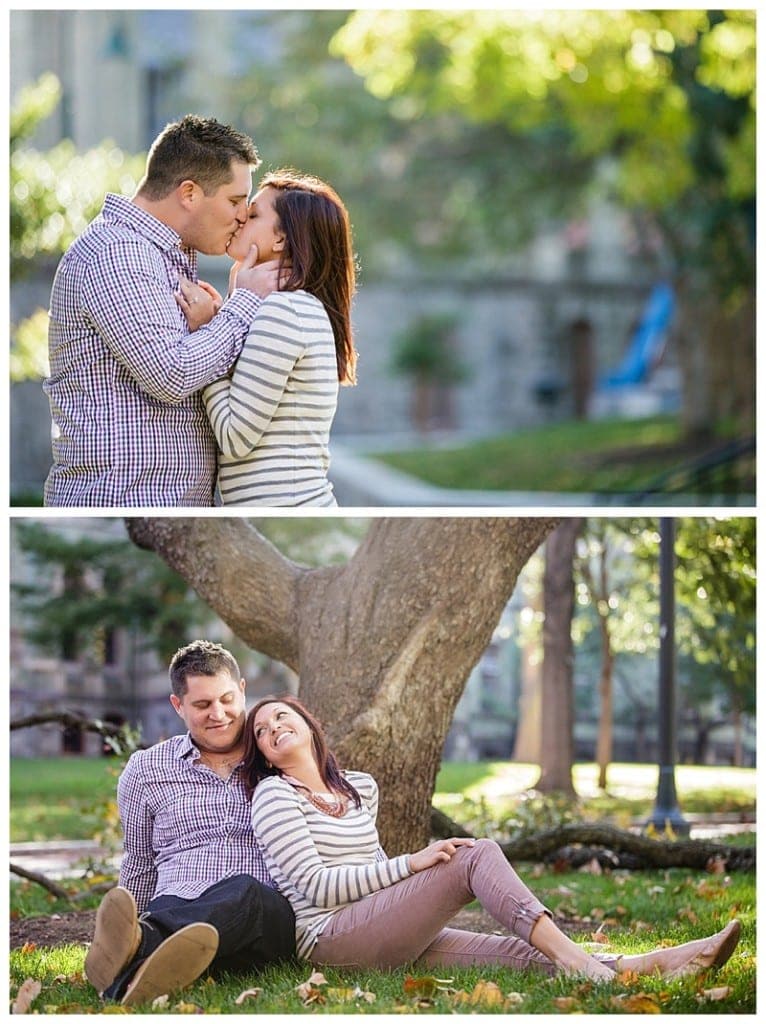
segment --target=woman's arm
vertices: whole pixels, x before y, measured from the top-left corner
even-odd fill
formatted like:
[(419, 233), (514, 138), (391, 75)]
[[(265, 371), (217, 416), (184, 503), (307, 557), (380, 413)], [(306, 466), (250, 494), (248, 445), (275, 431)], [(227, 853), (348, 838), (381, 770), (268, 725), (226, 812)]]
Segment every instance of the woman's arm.
[[(321, 858), (301, 807), (299, 795), (289, 784), (277, 779), (262, 781), (255, 791), (252, 804), (253, 829), (260, 845), (286, 879), (315, 906), (325, 908), (341, 906), (387, 887), (411, 874), (408, 855), (362, 865), (326, 866)], [(331, 828), (334, 819), (327, 818), (327, 828)], [(339, 826), (339, 843), (344, 840)], [(349, 848), (349, 857), (355, 852)]]
[(232, 379), (224, 378), (207, 387), (203, 393), (206, 409), (220, 450), (229, 457), (244, 458), (255, 449), (279, 406), (290, 374), (305, 348), (300, 320), (287, 293), (275, 293), (263, 302), (253, 321), (242, 352), (236, 364)]

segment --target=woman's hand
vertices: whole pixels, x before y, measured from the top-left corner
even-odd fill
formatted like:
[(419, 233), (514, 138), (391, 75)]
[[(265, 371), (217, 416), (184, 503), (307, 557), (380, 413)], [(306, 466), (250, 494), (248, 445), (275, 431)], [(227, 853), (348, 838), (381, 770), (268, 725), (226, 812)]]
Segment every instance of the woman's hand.
[(417, 853), (410, 855), (410, 869), (414, 874), (442, 862), (448, 862), (455, 853), (458, 847), (465, 846), (473, 846), (476, 841), (471, 838), (454, 838), (435, 842)]
[(200, 281), (197, 285), (182, 276), (179, 280), (179, 291), (175, 293), (176, 300), (185, 316), (191, 332), (208, 323), (219, 310), (223, 301), (221, 296), (215, 288), (207, 282)]

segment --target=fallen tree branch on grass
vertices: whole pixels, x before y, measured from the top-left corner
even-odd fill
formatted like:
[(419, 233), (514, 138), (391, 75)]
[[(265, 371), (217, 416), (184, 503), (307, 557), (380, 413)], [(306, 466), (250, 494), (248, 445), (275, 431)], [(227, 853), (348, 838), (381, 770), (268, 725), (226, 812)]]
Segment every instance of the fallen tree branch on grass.
[[(568, 855), (568, 850), (577, 845), (591, 846), (590, 856), (595, 856), (598, 849), (609, 851), (609, 866), (637, 869), (680, 867), (705, 870), (718, 866), (724, 870), (755, 870), (755, 847), (732, 847), (705, 841), (686, 839), (662, 841), (602, 824), (577, 823), (562, 825), (539, 832), (526, 834), (515, 839), (498, 843), (509, 861), (560, 861), (571, 862), (575, 854)], [(431, 809), (431, 831), (435, 838), (448, 838), (452, 836), (472, 837), (471, 833), (436, 808)]]

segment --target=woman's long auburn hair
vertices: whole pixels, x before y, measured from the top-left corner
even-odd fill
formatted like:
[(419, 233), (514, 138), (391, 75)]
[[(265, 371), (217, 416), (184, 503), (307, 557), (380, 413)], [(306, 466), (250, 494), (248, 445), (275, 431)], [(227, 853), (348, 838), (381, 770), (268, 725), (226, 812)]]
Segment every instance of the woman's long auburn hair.
[(280, 169), (266, 174), (259, 182), (259, 188), (272, 187), (278, 191), (274, 207), (286, 237), (286, 245), (280, 257), (280, 269), (289, 262), (291, 267), (288, 279), (280, 286), (282, 290), (303, 289), (318, 298), (324, 305), (332, 326), (335, 342), (338, 377), (341, 384), (356, 384), (356, 359), (350, 315), (352, 299), (355, 291), (355, 262), (349, 217), (343, 202), (332, 187), (318, 178), (289, 169)]
[(261, 699), (249, 712), (246, 719), (245, 732), (244, 779), (249, 800), (261, 779), (284, 774), (278, 767), (268, 765), (266, 759), (258, 747), (254, 734), (254, 721), (259, 710), (266, 705), (276, 703), (285, 704), (300, 715), (308, 725), (312, 735), (312, 746), (314, 757), (324, 784), (329, 790), (348, 797), (358, 809), (361, 805), (361, 799), (358, 792), (345, 778), (342, 774), (335, 756), (328, 748), (323, 728), (318, 719), (312, 715), (300, 700), (290, 695), (279, 697), (271, 696)]

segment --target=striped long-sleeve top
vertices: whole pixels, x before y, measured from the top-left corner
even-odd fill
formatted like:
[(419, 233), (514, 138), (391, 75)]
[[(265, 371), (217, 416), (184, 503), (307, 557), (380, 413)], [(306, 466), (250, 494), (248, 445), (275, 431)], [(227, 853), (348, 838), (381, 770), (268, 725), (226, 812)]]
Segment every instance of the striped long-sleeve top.
[(336, 504), (327, 475), (329, 464), (329, 432), (336, 409), (339, 385), (333, 331), (323, 304), (314, 296), (304, 291), (274, 293), (264, 300), (256, 314), (231, 379), (221, 379), (204, 390), (204, 402), (219, 448), (218, 486), (223, 504), (286, 506), (310, 505), (331, 506)]
[(361, 797), (362, 805), (357, 809), (352, 802), (343, 817), (335, 818), (320, 811), (296, 788), (284, 779), (274, 776), (260, 781), (254, 793), (252, 803), (253, 829), (271, 877), (292, 906), (296, 919), (296, 945), (298, 955), (307, 959), (331, 916), (346, 905), (393, 884), (411, 874), (408, 855), (382, 860), (376, 822), (378, 791), (374, 778), (366, 773), (349, 771), (344, 775)]

